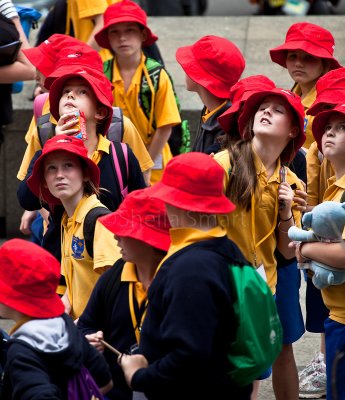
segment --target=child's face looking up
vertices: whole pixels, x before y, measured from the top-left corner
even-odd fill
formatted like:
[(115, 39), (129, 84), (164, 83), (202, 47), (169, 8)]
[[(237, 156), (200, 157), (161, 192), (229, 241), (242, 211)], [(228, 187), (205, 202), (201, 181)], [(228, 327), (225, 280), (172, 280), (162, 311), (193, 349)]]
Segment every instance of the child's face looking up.
[(73, 112), (77, 110), (84, 112), (85, 118), (87, 122), (95, 118), (97, 112), (98, 106), (98, 101), (96, 96), (93, 90), (90, 86), (87, 81), (81, 78), (72, 78), (66, 82), (62, 92), (59, 104), (59, 112), (60, 116)]
[(345, 115), (337, 113), (332, 115), (329, 120), (325, 127), (323, 136), (322, 137), (322, 148), (324, 156), (331, 161), (334, 160), (334, 162), (337, 158), (345, 160)]
[(132, 22), (122, 22), (113, 25), (108, 28), (108, 38), (111, 46), (113, 50), (116, 54), (116, 56), (120, 56), (127, 57), (135, 54), (141, 50), (142, 43), (146, 40), (147, 35), (145, 30), (138, 23)]

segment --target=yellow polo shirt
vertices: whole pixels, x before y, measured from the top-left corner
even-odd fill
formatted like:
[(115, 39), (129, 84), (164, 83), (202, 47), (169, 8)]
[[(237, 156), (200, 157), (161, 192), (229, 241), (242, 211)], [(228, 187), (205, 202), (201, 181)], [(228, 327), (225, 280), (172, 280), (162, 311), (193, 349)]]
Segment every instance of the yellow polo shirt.
[(117, 259), (121, 257), (114, 235), (101, 224), (97, 221), (96, 223), (93, 248), (94, 254), (92, 259), (86, 251), (83, 229), (86, 214), (92, 209), (103, 204), (97, 198), (95, 194), (89, 197), (83, 197), (74, 213), (69, 219), (65, 212), (61, 221), (62, 239), (61, 250), (62, 254), (61, 265), (61, 273), (65, 276), (67, 294), (72, 307), (71, 313), (73, 318), (78, 318), (83, 311), (88, 301), (92, 291), (100, 275), (105, 271), (107, 266), (112, 266)]
[[(306, 136), (306, 140), (304, 144), (303, 145), (304, 148), (308, 149), (310, 146), (314, 141), (315, 140), (312, 133), (312, 123), (314, 119), (314, 117), (306, 114), (307, 110), (311, 107), (316, 98), (316, 87), (314, 86), (307, 95), (303, 98), (301, 102), (304, 107), (305, 114), (304, 123), (304, 128)], [(298, 84), (294, 87), (293, 92), (300, 96), (301, 94), (301, 90), (299, 85)]]
[[(124, 83), (117, 64), (118, 63), (114, 62), (112, 83), (114, 87), (113, 93), (114, 97), (113, 105), (123, 108), (123, 113), (132, 121), (138, 130), (145, 145), (149, 147), (155, 132), (151, 129), (149, 121), (139, 103), (142, 73), (144, 73), (145, 63), (145, 56), (142, 54), (141, 62), (136, 71), (127, 92), (125, 92)], [(156, 128), (162, 127), (168, 125), (175, 125), (181, 122), (180, 115), (177, 106), (171, 82), (164, 68), (160, 74), (158, 90), (154, 94), (154, 99), (153, 120)], [(159, 180), (167, 163), (172, 157), (168, 142), (163, 149), (162, 156), (158, 160), (154, 160), (155, 162), (151, 175), (151, 179), (154, 183)]]
[[(139, 133), (130, 119), (124, 116), (123, 124), (124, 128), (123, 138), (123, 142), (128, 143), (137, 159), (143, 172), (153, 167), (154, 164), (143, 142)], [(36, 151), (41, 150), (41, 145), (38, 134), (35, 118), (33, 117), (26, 135), (25, 138), (28, 144), (23, 157), (17, 176), (18, 180), (24, 180), (31, 161)], [(49, 103), (49, 99), (46, 100), (41, 114), (45, 114), (50, 112)], [(51, 115), (52, 122), (56, 124), (56, 122)]]
[(334, 175), (334, 170), (331, 163), (328, 159), (324, 158), (322, 154), (319, 151), (315, 140), (310, 146), (306, 154), (307, 170), (307, 182), (308, 204), (312, 206), (316, 206), (323, 201), (324, 194), (327, 188), (328, 184), (328, 179)]
[[(220, 223), (225, 225), (228, 237), (236, 243), (247, 260), (256, 267), (264, 266), (268, 284), (274, 295), (276, 290), (277, 276), (277, 263), (274, 254), (277, 244), (275, 230), (277, 225), (278, 211), (278, 187), (280, 183), (279, 170), (281, 166), (279, 160), (273, 175), (267, 180), (266, 170), (260, 159), (254, 152), (254, 159), (258, 182), (258, 190), (256, 190), (254, 208), (248, 211), (238, 206), (236, 210), (224, 217), (220, 218)], [(224, 191), (229, 182), (229, 175), (230, 163), (228, 151), (226, 150), (216, 154), (214, 158), (225, 170)], [(296, 175), (286, 167), (286, 181), (290, 184), (296, 184), (298, 189), (302, 189), (302, 184)], [(301, 223), (301, 213), (297, 210), (293, 208), (294, 221), (298, 227)], [(252, 220), (253, 218), (255, 226), (253, 231)]]
[[(66, 34), (71, 34), (72, 30), (71, 22), (72, 20), (74, 36), (83, 42), (87, 42), (94, 27), (92, 19), (97, 15), (101, 14), (103, 15), (108, 6), (114, 3), (116, 3), (123, 0), (67, 0)], [(105, 49), (101, 49), (99, 53), (103, 60), (104, 61), (112, 57), (109, 50)]]
[[(345, 324), (345, 283), (339, 285), (333, 285), (321, 290), (322, 296), (324, 303), (329, 310), (329, 318), (341, 324)], [(328, 182), (329, 182), (329, 186), (325, 192), (325, 195), (323, 201), (336, 201), (340, 202), (343, 193), (345, 189), (345, 174), (338, 180), (336, 180), (335, 176), (331, 177)], [(345, 241), (345, 229), (344, 229), (342, 237)]]

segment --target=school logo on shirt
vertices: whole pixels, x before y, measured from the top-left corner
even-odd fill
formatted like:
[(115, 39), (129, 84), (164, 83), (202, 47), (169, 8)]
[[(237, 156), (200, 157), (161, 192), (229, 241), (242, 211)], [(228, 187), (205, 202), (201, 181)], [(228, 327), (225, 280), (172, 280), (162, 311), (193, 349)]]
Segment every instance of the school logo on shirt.
[(78, 259), (82, 259), (84, 258), (83, 253), (85, 245), (85, 243), (84, 239), (81, 239), (75, 236), (73, 236), (72, 241), (72, 254), (73, 258)]

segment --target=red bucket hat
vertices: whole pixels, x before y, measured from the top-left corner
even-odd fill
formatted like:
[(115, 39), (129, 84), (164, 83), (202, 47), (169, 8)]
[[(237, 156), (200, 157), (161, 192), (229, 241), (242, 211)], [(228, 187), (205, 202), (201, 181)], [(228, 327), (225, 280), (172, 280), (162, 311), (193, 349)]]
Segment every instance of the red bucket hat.
[(176, 59), (182, 67), (187, 75), (195, 82), (204, 87), (217, 97), (225, 99), (229, 97), (229, 89), (240, 79), (245, 67), (245, 60), (241, 52), (236, 45), (227, 39), (219, 36), (208, 35), (203, 37), (192, 45), (178, 48), (176, 54)]
[(272, 89), (276, 87), (274, 82), (267, 77), (263, 75), (254, 75), (242, 79), (235, 83), (230, 90), (229, 98), (232, 103), (230, 108), (224, 112), (221, 116), (218, 117), (218, 121), (225, 132), (230, 133), (237, 114), (236, 114), (240, 109), (242, 105), (248, 98), (252, 94), (259, 91)]
[(159, 39), (150, 29), (147, 25), (147, 15), (145, 11), (137, 4), (132, 1), (128, 0), (124, 0), (111, 5), (109, 5), (104, 14), (104, 27), (95, 35), (95, 39), (99, 46), (107, 49), (112, 50), (112, 48), (109, 42), (107, 30), (112, 25), (123, 22), (134, 22), (138, 23), (143, 26), (146, 30), (147, 34), (147, 39), (143, 43), (143, 47), (150, 46)]
[(103, 74), (103, 62), (98, 52), (86, 44), (84, 43), (80, 45), (72, 45), (67, 48), (63, 48), (55, 55), (55, 66), (53, 70), (45, 79), (44, 86), (49, 90), (55, 79), (70, 74), (72, 70), (82, 69), (86, 68), (91, 71), (95, 71), (95, 74), (99, 73)]
[(345, 103), (345, 68), (340, 68), (330, 71), (318, 79), (316, 85), (316, 89), (317, 95), (315, 100), (311, 107), (307, 110), (307, 114), (315, 116), (320, 112), (323, 111), (325, 106), (334, 106), (341, 103)]
[(58, 121), (60, 116), (59, 113), (59, 104), (62, 94), (62, 93), (67, 81), (73, 78), (82, 78), (90, 85), (98, 100), (108, 110), (107, 117), (103, 120), (99, 129), (104, 135), (107, 131), (111, 123), (113, 111), (112, 105), (113, 97), (112, 90), (113, 86), (103, 73), (91, 68), (74, 66), (69, 68), (67, 65), (65, 70), (66, 74), (54, 79), (49, 91), (50, 111), (54, 118)]
[(223, 190), (224, 170), (219, 164), (208, 155), (197, 152), (191, 152), (176, 156), (169, 161), (163, 173), (162, 179), (149, 189), (151, 196), (156, 198), (162, 200), (163, 202), (182, 209), (197, 212), (213, 214), (226, 214), (235, 210), (235, 205), (224, 195)]
[(18, 239), (11, 239), (4, 243), (0, 248), (0, 303), (28, 316), (38, 318), (54, 318), (64, 314), (64, 306), (59, 296), (56, 292), (59, 283), (61, 266), (54, 256), (41, 247), (29, 241)]
[(46, 77), (52, 73), (56, 67), (57, 61), (57, 54), (63, 49), (68, 48), (72, 46), (81, 46), (86, 47), (87, 45), (78, 39), (64, 34), (54, 34), (47, 39), (38, 46), (26, 49), (23, 49), (23, 52), (32, 64)]
[(331, 69), (342, 67), (337, 60), (333, 57), (335, 45), (334, 38), (332, 34), (329, 31), (322, 27), (308, 22), (301, 22), (291, 25), (286, 35), (285, 43), (277, 47), (270, 50), (270, 54), (272, 61), (286, 68), (287, 50), (302, 50), (311, 55), (329, 60)]
[(338, 104), (336, 107), (330, 110), (325, 111), (318, 113), (315, 117), (313, 121), (312, 128), (312, 132), (316, 142), (317, 142), (318, 148), (321, 153), (322, 153), (322, 135), (323, 137), (325, 131), (325, 127), (329, 120), (332, 115), (337, 114), (341, 114), (345, 115), (345, 104)]
[(297, 118), (299, 129), (299, 133), (283, 151), (280, 157), (283, 162), (290, 162), (294, 156), (304, 143), (306, 139), (304, 128), (304, 109), (300, 97), (289, 90), (278, 88), (274, 88), (272, 89), (254, 93), (250, 95), (246, 102), (244, 104), (243, 110), (238, 120), (239, 132), (243, 138), (244, 128), (247, 122), (250, 118), (257, 110), (266, 97), (274, 95), (282, 97), (287, 101)]
[(91, 181), (95, 187), (99, 187), (100, 179), (100, 172), (98, 166), (88, 157), (87, 150), (82, 140), (73, 136), (63, 135), (57, 135), (47, 141), (43, 147), (41, 155), (37, 159), (34, 164), (32, 175), (28, 178), (27, 183), (31, 191), (38, 197), (42, 197), (45, 202), (52, 205), (61, 203), (60, 199), (53, 196), (47, 188), (43, 186), (44, 178), (44, 160), (47, 155), (53, 152), (62, 150), (76, 155), (83, 160), (87, 167), (87, 170)]
[(168, 251), (170, 244), (170, 238), (169, 233), (170, 225), (168, 220), (164, 203), (157, 199), (151, 198), (147, 188), (130, 192), (115, 212), (100, 218), (99, 221), (110, 231), (119, 236), (130, 237), (139, 240), (164, 251)]

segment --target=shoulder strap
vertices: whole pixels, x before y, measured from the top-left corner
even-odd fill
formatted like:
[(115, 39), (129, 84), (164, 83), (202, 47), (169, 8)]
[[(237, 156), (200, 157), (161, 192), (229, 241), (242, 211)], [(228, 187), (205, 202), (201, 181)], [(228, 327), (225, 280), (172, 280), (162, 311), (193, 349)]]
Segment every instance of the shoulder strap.
[(52, 138), (55, 134), (55, 126), (50, 120), (50, 113), (49, 113), (42, 115), (37, 118), (36, 123), (37, 127), (38, 135), (42, 149), (48, 139)]
[(35, 97), (33, 106), (34, 116), (37, 123), (38, 117), (40, 117), (42, 114), (43, 108), (46, 101), (49, 95), (48, 91), (47, 93), (43, 93)]
[(106, 76), (110, 82), (112, 82), (113, 74), (114, 57), (103, 62), (103, 71)]
[(123, 259), (119, 259), (111, 268), (112, 273), (111, 273), (109, 278), (104, 289), (104, 299), (105, 301), (104, 308), (107, 312), (107, 320), (110, 321), (112, 316), (112, 307), (119, 291), (121, 283), (121, 274), (123, 269), (124, 263)]
[(122, 142), (123, 138), (124, 130), (124, 125), (123, 112), (122, 108), (118, 107), (113, 107), (113, 113), (112, 120), (110, 126), (106, 135), (109, 140), (112, 141), (118, 142)]
[(128, 193), (128, 179), (129, 175), (128, 156), (128, 149), (126, 143), (115, 142), (111, 142), (111, 155), (115, 172), (119, 185), (122, 197), (125, 198)]
[(102, 206), (99, 206), (92, 209), (86, 214), (84, 222), (83, 231), (86, 249), (91, 258), (93, 258), (93, 244), (95, 229), (96, 222), (99, 217), (108, 214), (112, 212), (107, 208)]

